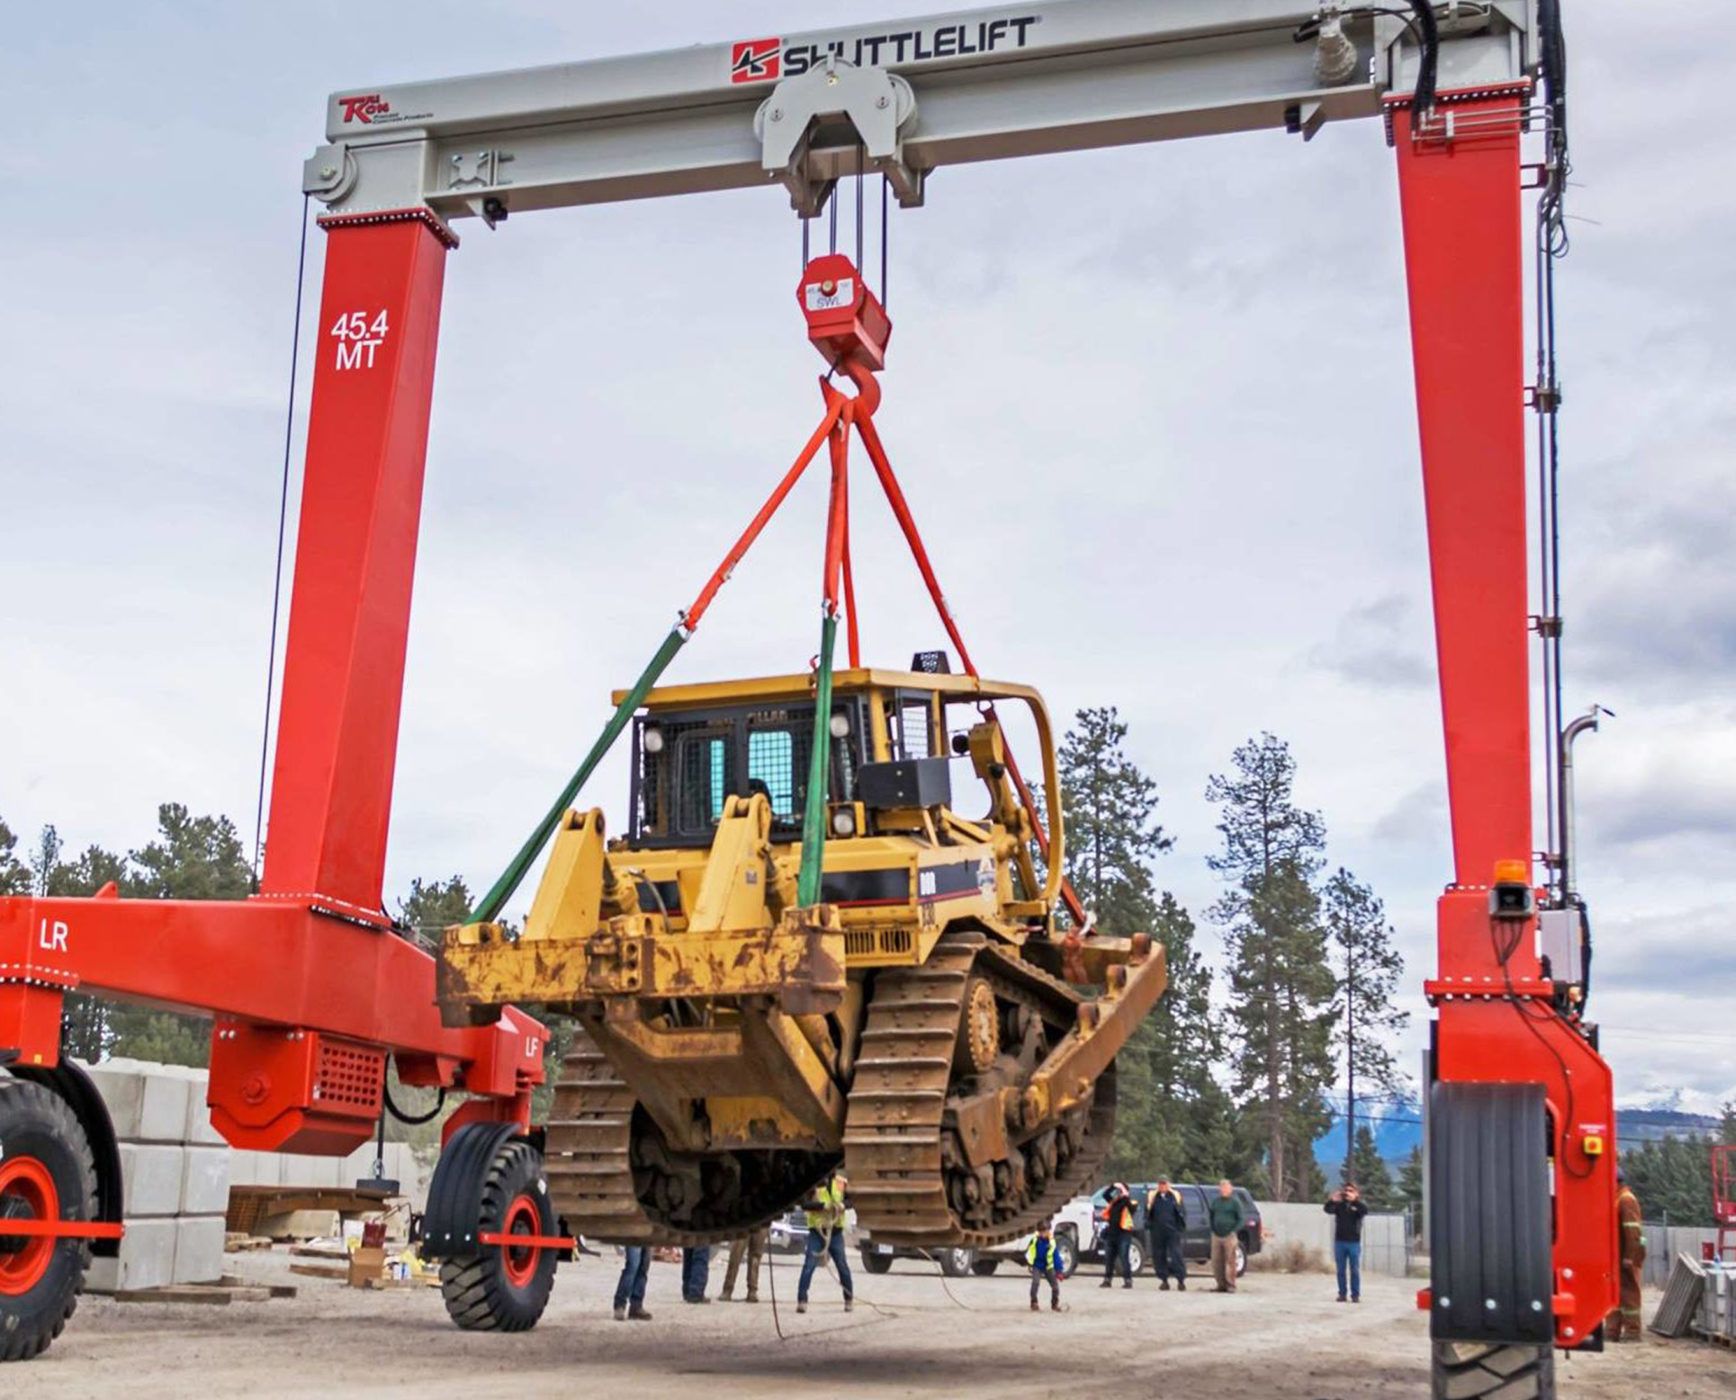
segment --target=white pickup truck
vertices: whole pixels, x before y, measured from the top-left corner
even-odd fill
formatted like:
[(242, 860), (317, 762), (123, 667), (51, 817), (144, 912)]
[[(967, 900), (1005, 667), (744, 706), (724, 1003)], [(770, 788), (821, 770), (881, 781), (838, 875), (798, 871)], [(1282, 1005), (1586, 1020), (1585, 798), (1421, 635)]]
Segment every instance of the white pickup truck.
[[(994, 1274), (1005, 1260), (1016, 1268), (1026, 1268), (1027, 1250), (1034, 1236), (1028, 1234), (1014, 1241), (984, 1249), (960, 1247), (926, 1250), (877, 1243), (867, 1234), (860, 1238), (859, 1249), (862, 1266), (871, 1274), (887, 1273), (896, 1259), (918, 1259), (937, 1265), (945, 1276), (955, 1278), (972, 1274), (986, 1276)], [(1090, 1197), (1080, 1197), (1066, 1205), (1056, 1217), (1055, 1236), (1062, 1277), (1068, 1277), (1077, 1266), (1079, 1232), (1074, 1220), (1074, 1207), (1082, 1203), (1089, 1218)]]

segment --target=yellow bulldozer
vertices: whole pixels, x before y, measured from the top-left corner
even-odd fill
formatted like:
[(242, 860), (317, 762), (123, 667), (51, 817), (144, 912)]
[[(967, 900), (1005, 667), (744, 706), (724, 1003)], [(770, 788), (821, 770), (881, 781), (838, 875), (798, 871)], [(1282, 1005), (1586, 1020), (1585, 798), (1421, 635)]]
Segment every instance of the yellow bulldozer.
[[(545, 1165), (551, 1200), (569, 1232), (611, 1242), (701, 1244), (734, 1237), (790, 1208), (842, 1160), (860, 1224), (888, 1244), (980, 1247), (1020, 1236), (1091, 1182), (1110, 1145), (1115, 1109), (1114, 1057), (1165, 988), (1164, 950), (1144, 935), (1121, 940), (1064, 930), (1057, 916), (1065, 848), (1061, 811), (1052, 803), (1045, 860), (1032, 814), (1014, 786), (995, 702), (1026, 707), (1037, 731), (1047, 792), (1059, 792), (1050, 719), (1036, 691), (941, 671), (839, 670), (822, 720), (811, 674), (652, 689), (633, 718), (629, 828), (610, 837), (600, 809), (566, 812), (522, 933), (496, 921), (465, 924), (444, 935), (438, 991), (448, 1021), (488, 1021), (507, 1003), (534, 1003), (577, 1022), (546, 1126)], [(797, 902), (807, 788), (826, 772), (825, 836), (817, 902)], [(981, 782), (987, 810), (967, 818), (954, 809), (953, 774)]]

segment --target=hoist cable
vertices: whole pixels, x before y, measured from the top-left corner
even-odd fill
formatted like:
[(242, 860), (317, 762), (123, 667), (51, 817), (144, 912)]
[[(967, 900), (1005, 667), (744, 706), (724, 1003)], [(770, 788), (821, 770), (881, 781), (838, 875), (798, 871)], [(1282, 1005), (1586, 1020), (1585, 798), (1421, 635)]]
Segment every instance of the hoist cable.
[(883, 174), (881, 188), (881, 227), (880, 236), (881, 272), (879, 292), (882, 309), (889, 311), (888, 277), (889, 179)]
[(815, 676), (815, 712), (804, 813), (797, 904), (806, 909), (819, 902), (822, 883), (831, 746), (830, 725), (840, 580), (846, 546), (848, 446), (854, 403), (845, 403), (830, 439), (831, 488), (823, 566), (821, 644)]
[[(870, 414), (857, 415), (856, 425), (881, 484), (946, 631), (966, 672), (974, 677), (980, 676), (946, 601), (904, 494), (897, 480)], [(1008, 773), (1032, 825), (1032, 834), (1041, 855), (1047, 860), (1050, 847), (1048, 836), (1038, 812), (1035, 799), (1009, 748), (1005, 754)], [(1063, 874), (1060, 897), (1078, 926), (1085, 926), (1087, 913), (1070, 880)], [(990, 704), (985, 716), (999, 726), (998, 716)]]
[(252, 868), (252, 888), (258, 891), (263, 831), (263, 813), (269, 755), (272, 697), (275, 684), (275, 666), (280, 616), (283, 564), (298, 372), (310, 197), (304, 194), (298, 254), (288, 392), (283, 447), (267, 674), (264, 698), (256, 806), (256, 821)]

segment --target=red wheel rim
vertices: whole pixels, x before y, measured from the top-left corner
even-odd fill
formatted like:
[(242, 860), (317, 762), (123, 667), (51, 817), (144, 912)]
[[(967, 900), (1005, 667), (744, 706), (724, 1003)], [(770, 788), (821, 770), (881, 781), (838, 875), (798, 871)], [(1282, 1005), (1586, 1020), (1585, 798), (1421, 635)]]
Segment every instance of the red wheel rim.
[[(507, 1210), (501, 1232), (508, 1235), (535, 1236), (541, 1234), (541, 1215), (536, 1200), (528, 1194), (521, 1194), (512, 1201)], [(502, 1246), (504, 1268), (508, 1283), (517, 1288), (523, 1288), (531, 1283), (537, 1271), (541, 1250), (536, 1245), (519, 1247)]]
[[(0, 1201), (22, 1200), (27, 1209), (24, 1219), (51, 1220), (59, 1219), (59, 1201), (57, 1188), (47, 1168), (35, 1158), (23, 1156), (0, 1160)], [(57, 1242), (53, 1237), (26, 1238), (21, 1249), (10, 1253), (0, 1252), (0, 1294), (19, 1296), (28, 1292), (39, 1283), (48, 1270)], [(5, 1237), (4, 1219), (0, 1219), (0, 1239)]]

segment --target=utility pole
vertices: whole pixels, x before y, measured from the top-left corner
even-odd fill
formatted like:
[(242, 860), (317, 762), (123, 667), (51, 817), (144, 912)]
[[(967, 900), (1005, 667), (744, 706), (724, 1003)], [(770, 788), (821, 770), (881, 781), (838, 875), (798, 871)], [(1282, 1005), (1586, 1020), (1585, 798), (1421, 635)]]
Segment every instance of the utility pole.
[(1347, 1110), (1346, 1115), (1346, 1145), (1341, 1180), (1347, 1181), (1353, 1179), (1356, 1108), (1355, 1089), (1356, 1048), (1355, 1043), (1355, 956), (1347, 956), (1345, 985), (1346, 1011)]

